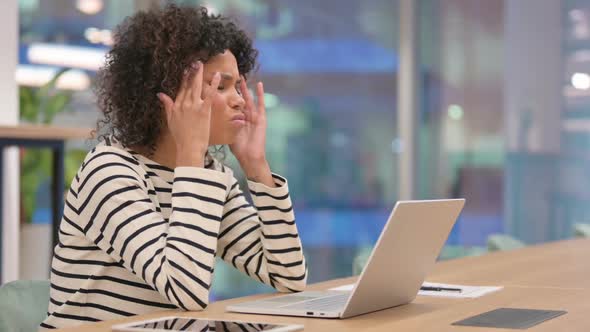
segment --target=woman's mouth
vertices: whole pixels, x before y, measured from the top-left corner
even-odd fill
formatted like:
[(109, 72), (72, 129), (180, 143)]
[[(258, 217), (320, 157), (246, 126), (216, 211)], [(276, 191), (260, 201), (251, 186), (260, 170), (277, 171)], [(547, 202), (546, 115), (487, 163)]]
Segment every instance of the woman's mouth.
[(244, 114), (239, 114), (232, 117), (231, 122), (233, 124), (237, 126), (242, 126), (246, 124), (246, 118)]

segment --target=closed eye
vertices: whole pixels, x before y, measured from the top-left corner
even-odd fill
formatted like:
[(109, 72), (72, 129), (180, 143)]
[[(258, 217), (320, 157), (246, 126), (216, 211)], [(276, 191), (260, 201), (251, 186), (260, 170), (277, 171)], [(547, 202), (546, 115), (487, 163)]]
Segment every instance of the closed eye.
[[(218, 91), (222, 91), (226, 89), (233, 81), (233, 76), (230, 74), (225, 73), (221, 73), (221, 81), (218, 87)], [(234, 86), (238, 94), (241, 95), (241, 85), (242, 81), (243, 80), (239, 79), (235, 82), (235, 86)]]
[(239, 77), (241, 78), (237, 80), (236, 85), (236, 90), (237, 90), (239, 95), (242, 96), (242, 85), (243, 81), (242, 80), (242, 76)]

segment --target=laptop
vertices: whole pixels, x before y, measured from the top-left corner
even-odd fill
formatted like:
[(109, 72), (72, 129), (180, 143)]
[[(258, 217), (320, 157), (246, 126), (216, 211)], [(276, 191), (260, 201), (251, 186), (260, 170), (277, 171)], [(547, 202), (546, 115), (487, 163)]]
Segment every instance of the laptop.
[(243, 302), (226, 307), (227, 311), (243, 313), (332, 318), (347, 318), (409, 303), (415, 299), (422, 284), (435, 263), (440, 251), (443, 246), (465, 203), (465, 199), (446, 199), (444, 200), (400, 201), (396, 203), (362, 272), (351, 291), (306, 291), (254, 301)]

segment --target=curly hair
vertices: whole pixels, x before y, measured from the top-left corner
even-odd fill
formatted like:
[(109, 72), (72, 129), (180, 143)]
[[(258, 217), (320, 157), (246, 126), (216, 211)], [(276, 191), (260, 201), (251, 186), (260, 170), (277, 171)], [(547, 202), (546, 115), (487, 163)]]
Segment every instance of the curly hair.
[(250, 38), (229, 19), (218, 15), (212, 15), (203, 7), (189, 7), (170, 4), (164, 8), (141, 12), (127, 18), (116, 28), (113, 48), (107, 53), (105, 66), (98, 73), (95, 88), (99, 108), (103, 114), (103, 118), (98, 121), (95, 134), (99, 140), (111, 135), (125, 147), (138, 146), (147, 148), (153, 153), (164, 124), (163, 107), (157, 97), (159, 91), (171, 96), (176, 96), (181, 82), (184, 70), (197, 59), (205, 63), (209, 59), (229, 49), (236, 58), (239, 72), (246, 77), (251, 71), (255, 70), (258, 51), (254, 49)]

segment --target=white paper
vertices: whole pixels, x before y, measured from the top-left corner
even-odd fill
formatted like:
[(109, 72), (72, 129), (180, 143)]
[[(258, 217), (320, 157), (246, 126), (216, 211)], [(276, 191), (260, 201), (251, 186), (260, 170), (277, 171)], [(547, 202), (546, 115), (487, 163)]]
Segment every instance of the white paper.
[(328, 290), (343, 291), (351, 291), (354, 287), (355, 284), (347, 284), (342, 286), (331, 288)]
[[(461, 292), (451, 291), (424, 291), (420, 290), (418, 295), (427, 296), (448, 297), (455, 298), (475, 298), (480, 297), (486, 294), (497, 291), (503, 288), (502, 286), (471, 286), (450, 284), (434, 283), (428, 282), (424, 282), (422, 286), (433, 287), (456, 288), (461, 288)], [(354, 288), (354, 284), (348, 284), (338, 287), (330, 288), (330, 290), (343, 291), (350, 291)]]
[(433, 287), (456, 288), (460, 288), (462, 292), (448, 291), (424, 291), (420, 290), (418, 295), (431, 296), (445, 297), (460, 298), (475, 298), (480, 297), (489, 293), (497, 291), (503, 288), (502, 286), (470, 286), (464, 285), (446, 284), (438, 283), (424, 282), (423, 286)]

